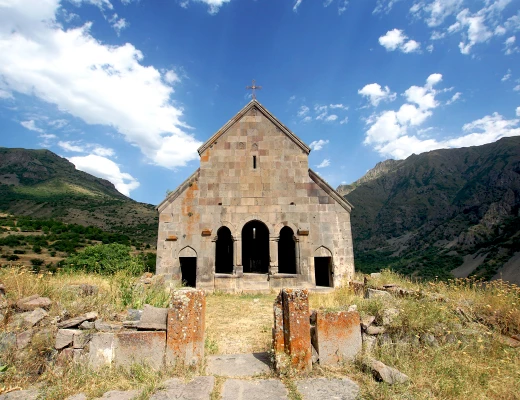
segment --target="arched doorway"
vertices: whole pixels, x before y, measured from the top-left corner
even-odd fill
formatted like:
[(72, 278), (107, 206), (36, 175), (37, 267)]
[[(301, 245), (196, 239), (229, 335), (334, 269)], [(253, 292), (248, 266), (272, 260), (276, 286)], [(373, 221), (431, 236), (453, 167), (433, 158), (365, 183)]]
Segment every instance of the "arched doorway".
[(245, 224), (242, 230), (242, 248), (243, 270), (244, 273), (268, 273), (269, 269), (269, 263), (270, 259), (269, 252), (269, 231), (266, 225), (259, 221), (255, 220)]
[(182, 282), (184, 286), (192, 287), (196, 287), (197, 273), (197, 252), (192, 248), (186, 245), (179, 253), (179, 261), (180, 265), (181, 275)]
[(324, 246), (320, 246), (319, 248), (315, 250), (314, 257), (314, 264), (315, 282), (316, 286), (334, 287), (333, 278), (333, 269), (332, 254), (329, 249), (325, 248)]
[(232, 237), (231, 232), (228, 227), (222, 226), (217, 232), (216, 250), (215, 273), (232, 273), (234, 264), (233, 259), (233, 241)]
[(290, 227), (286, 226), (281, 229), (280, 234), (278, 245), (278, 273), (296, 274), (296, 243), (294, 239), (294, 232)]

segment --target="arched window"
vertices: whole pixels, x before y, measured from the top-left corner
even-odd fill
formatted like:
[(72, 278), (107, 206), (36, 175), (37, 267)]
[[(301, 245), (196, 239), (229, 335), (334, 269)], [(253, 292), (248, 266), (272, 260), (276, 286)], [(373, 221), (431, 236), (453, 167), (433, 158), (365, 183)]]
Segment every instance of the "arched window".
[(269, 262), (270, 258), (269, 251), (269, 230), (265, 224), (257, 220), (253, 220), (245, 224), (242, 230), (242, 247), (243, 269), (243, 273), (268, 273), (269, 269)]
[(232, 273), (234, 264), (233, 251), (233, 241), (232, 237), (231, 232), (228, 227), (223, 226), (217, 231), (215, 271), (217, 273)]
[(290, 227), (286, 226), (281, 229), (280, 234), (278, 245), (278, 273), (296, 274), (296, 243), (294, 239), (294, 232)]

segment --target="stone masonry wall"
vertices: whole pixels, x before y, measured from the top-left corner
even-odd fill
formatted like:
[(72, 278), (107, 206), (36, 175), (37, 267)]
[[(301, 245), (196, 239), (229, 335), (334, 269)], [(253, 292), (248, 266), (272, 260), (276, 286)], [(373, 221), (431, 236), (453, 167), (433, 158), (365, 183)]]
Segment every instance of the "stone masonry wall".
[[(176, 194), (159, 208), (160, 212), (157, 254), (157, 272), (177, 281), (181, 279), (179, 257), (186, 255), (197, 256), (197, 288), (214, 290), (216, 284), (214, 275), (216, 235), (219, 228), (225, 226), (229, 228), (234, 240), (234, 275), (240, 277), (242, 272), (241, 241), (241, 230), (246, 223), (252, 220), (259, 220), (269, 228), (271, 273), (277, 273), (277, 249), (280, 230), (285, 226), (291, 227), (297, 239), (296, 243), (298, 278), (280, 281), (272, 278), (271, 287), (293, 286), (314, 287), (314, 256), (333, 256), (334, 287), (341, 285), (345, 279), (351, 279), (354, 271), (350, 217), (350, 213), (310, 177), (307, 152), (290, 138), (257, 107), (253, 104), (244, 115), (240, 118), (201, 155), (200, 167)], [(240, 284), (232, 278), (218, 283), (220, 289), (241, 290)], [(253, 165), (253, 156), (256, 156), (256, 170)]]

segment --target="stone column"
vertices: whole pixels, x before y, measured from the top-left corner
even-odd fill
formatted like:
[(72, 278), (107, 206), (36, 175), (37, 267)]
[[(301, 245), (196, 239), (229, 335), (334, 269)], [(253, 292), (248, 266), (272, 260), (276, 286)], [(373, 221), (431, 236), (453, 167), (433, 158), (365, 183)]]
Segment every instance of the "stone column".
[(278, 246), (279, 238), (278, 236), (276, 237), (271, 237), (269, 238), (270, 242), (269, 241), (270, 257), (270, 274), (272, 275), (277, 274), (279, 269), (278, 260)]
[(238, 238), (234, 239), (234, 247), (235, 253), (234, 251), (235, 259), (235, 266), (234, 270), (236, 275), (240, 277), (243, 275), (242, 253), (242, 243), (241, 238)]
[(306, 372), (312, 370), (312, 356), (310, 330), (308, 291), (307, 289), (282, 289), (283, 312), (284, 340), (285, 352), (289, 355), (291, 367), (297, 370)]
[(170, 306), (168, 310), (167, 325), (166, 354), (166, 363), (170, 365), (184, 365), (197, 366), (202, 363), (204, 356), (205, 313), (206, 303), (204, 291), (195, 289), (182, 289), (174, 292), (172, 298)]
[(302, 274), (302, 272), (300, 264), (300, 258), (299, 239), (295, 236), (293, 236), (293, 239), (295, 243), (295, 255), (296, 269), (296, 273), (298, 274)]

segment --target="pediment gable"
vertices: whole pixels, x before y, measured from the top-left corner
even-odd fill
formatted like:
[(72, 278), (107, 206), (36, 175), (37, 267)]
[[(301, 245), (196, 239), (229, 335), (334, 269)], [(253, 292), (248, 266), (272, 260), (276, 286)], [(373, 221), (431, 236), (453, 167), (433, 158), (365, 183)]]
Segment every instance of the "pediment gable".
[(198, 149), (199, 156), (202, 156), (204, 152), (229, 130), (234, 124), (242, 119), (251, 109), (255, 108), (276, 126), (291, 140), (298, 146), (308, 155), (311, 149), (299, 138), (275, 117), (262, 105), (255, 99), (253, 99), (230, 120), (222, 127)]

